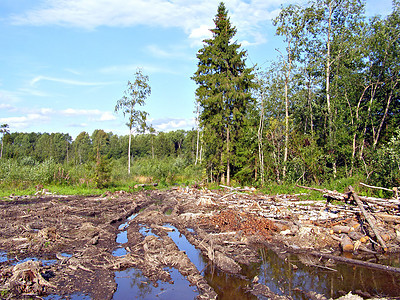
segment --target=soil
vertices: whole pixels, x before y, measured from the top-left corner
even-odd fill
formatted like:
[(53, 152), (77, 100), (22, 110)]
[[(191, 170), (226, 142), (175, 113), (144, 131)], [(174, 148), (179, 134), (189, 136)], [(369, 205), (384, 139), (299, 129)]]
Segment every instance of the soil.
[[(270, 199), (274, 204), (259, 206), (266, 203), (266, 196), (253, 193), (236, 193), (228, 191), (209, 191), (205, 189), (183, 189), (177, 188), (168, 191), (144, 190), (134, 193), (118, 192), (89, 197), (77, 196), (41, 195), (33, 197), (14, 197), (0, 201), (0, 251), (7, 254), (7, 259), (0, 260), (0, 298), (11, 299), (55, 294), (65, 296), (77, 292), (87, 294), (94, 299), (111, 299), (117, 287), (114, 278), (116, 271), (132, 267), (140, 269), (144, 275), (155, 283), (159, 280), (170, 281), (171, 277), (165, 267), (175, 267), (199, 291), (198, 299), (217, 299), (217, 294), (189, 259), (185, 252), (180, 250), (167, 234), (169, 230), (164, 224), (172, 224), (221, 271), (239, 275), (242, 266), (260, 261), (259, 249), (261, 245), (318, 251), (339, 251), (338, 242), (323, 225), (307, 220), (299, 222), (299, 216), (292, 212), (274, 219), (267, 215), (283, 213), (276, 204), (276, 199)], [(115, 256), (111, 253), (120, 246), (116, 240), (120, 225), (128, 221), (127, 240), (123, 245), (127, 251), (127, 255)], [(266, 288), (255, 282), (248, 290), (257, 296)], [(144, 227), (151, 228), (153, 235), (144, 236), (139, 230)], [(38, 258), (37, 262), (18, 263), (27, 258)], [(52, 264), (41, 264), (47, 260), (52, 260)], [(268, 290), (268, 299), (275, 299)], [(276, 299), (285, 299), (280, 295)], [(132, 220), (127, 219), (136, 214)]]

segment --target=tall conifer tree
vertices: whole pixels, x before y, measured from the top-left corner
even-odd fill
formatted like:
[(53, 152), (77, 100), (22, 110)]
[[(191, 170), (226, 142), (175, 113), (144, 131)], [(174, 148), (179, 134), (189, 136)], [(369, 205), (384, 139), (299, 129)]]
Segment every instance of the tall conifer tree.
[(246, 51), (240, 49), (240, 45), (231, 41), (237, 32), (236, 28), (231, 26), (227, 11), (223, 2), (219, 4), (217, 15), (214, 20), (215, 28), (210, 30), (214, 37), (204, 40), (204, 47), (198, 51), (198, 69), (192, 78), (198, 85), (196, 94), (201, 110), (199, 118), (200, 124), (203, 131), (203, 137), (206, 144), (206, 160), (208, 169), (219, 181), (226, 175), (227, 184), (230, 185), (231, 169), (236, 159), (236, 146), (246, 118), (246, 113), (253, 100), (251, 96), (251, 90), (254, 86), (252, 68), (247, 68), (245, 64)]

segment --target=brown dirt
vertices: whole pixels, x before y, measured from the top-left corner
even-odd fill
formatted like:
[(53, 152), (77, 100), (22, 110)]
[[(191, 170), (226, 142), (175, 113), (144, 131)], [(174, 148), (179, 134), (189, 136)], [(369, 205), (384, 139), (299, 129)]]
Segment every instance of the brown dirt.
[[(59, 196), (44, 196), (0, 201), (0, 251), (7, 252), (8, 260), (0, 263), (0, 289), (4, 298), (22, 298), (26, 296), (51, 294), (66, 295), (78, 292), (88, 294), (94, 299), (111, 299), (116, 289), (114, 275), (116, 271), (132, 267), (140, 269), (144, 275), (155, 282), (159, 280), (170, 281), (171, 277), (164, 267), (175, 267), (192, 284), (197, 287), (200, 299), (215, 299), (217, 295), (186, 255), (167, 235), (168, 229), (163, 226), (168, 223), (174, 226), (220, 270), (234, 274), (240, 273), (242, 264), (248, 264), (261, 260), (258, 251), (260, 244), (289, 244), (308, 249), (337, 248), (337, 241), (333, 240), (326, 231), (317, 226), (298, 226), (294, 216), (285, 216), (283, 220), (274, 222), (256, 212), (265, 211), (256, 203), (260, 196), (256, 194), (238, 194), (192, 189), (176, 189), (167, 191), (143, 191), (132, 194), (124, 192), (118, 192), (101, 197)], [(116, 239), (120, 224), (126, 222), (128, 216), (139, 213), (129, 224), (127, 231), (128, 242), (124, 246), (128, 251), (127, 255), (116, 257), (111, 254), (118, 246)], [(45, 266), (39, 264), (23, 266), (23, 271), (19, 270), (11, 264), (28, 257), (57, 260), (53, 265)], [(150, 236), (144, 237), (139, 231), (141, 226), (148, 226), (159, 237)], [(60, 253), (69, 253), (72, 257), (65, 257)], [(279, 235), (279, 231), (290, 234)]]

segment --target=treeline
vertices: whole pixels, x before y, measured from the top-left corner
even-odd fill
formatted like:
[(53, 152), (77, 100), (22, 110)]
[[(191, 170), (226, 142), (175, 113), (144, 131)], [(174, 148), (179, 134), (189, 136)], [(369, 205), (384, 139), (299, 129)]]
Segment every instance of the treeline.
[[(119, 136), (103, 130), (96, 130), (90, 135), (86, 132), (81, 132), (74, 140), (69, 134), (57, 133), (24, 133), (16, 132), (4, 135), (4, 142), (3, 159), (16, 159), (34, 163), (40, 163), (52, 158), (56, 163), (65, 164), (83, 164), (96, 159), (97, 153), (109, 159), (127, 159), (128, 151), (128, 136)], [(132, 139), (131, 152), (133, 159), (147, 157), (158, 158), (183, 156), (190, 163), (194, 160), (196, 153), (196, 132), (192, 131), (178, 130), (169, 132), (160, 132), (156, 134), (144, 134), (133, 136)]]
[(154, 180), (166, 184), (191, 180), (200, 180), (201, 172), (194, 166), (196, 151), (196, 132), (180, 130), (165, 133), (141, 134), (132, 137), (131, 152), (133, 166), (131, 175), (127, 174), (128, 136), (120, 136), (101, 130), (96, 130), (90, 135), (86, 132), (81, 132), (74, 140), (69, 134), (55, 133), (21, 133), (17, 132), (5, 134), (3, 138), (3, 155), (0, 160), (0, 182), (10, 184), (18, 182), (27, 182), (33, 184), (73, 184), (102, 187), (118, 184), (130, 183), (139, 177), (144, 177), (144, 180)]

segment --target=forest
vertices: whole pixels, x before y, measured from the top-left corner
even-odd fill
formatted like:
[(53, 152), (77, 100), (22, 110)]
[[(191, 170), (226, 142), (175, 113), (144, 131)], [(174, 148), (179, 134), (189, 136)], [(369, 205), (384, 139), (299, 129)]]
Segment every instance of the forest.
[[(400, 48), (400, 1), (394, 0), (391, 14), (384, 17), (376, 16), (367, 19), (365, 12), (365, 1), (354, 0), (338, 1), (312, 0), (306, 6), (286, 5), (273, 21), (277, 35), (283, 39), (286, 48), (277, 50), (277, 56), (268, 67), (249, 65), (246, 60), (247, 52), (235, 41), (236, 27), (231, 24), (228, 11), (223, 2), (219, 5), (211, 38), (206, 40), (197, 55), (198, 68), (192, 78), (197, 84), (196, 94), (197, 128), (187, 131), (156, 132), (145, 126), (140, 134), (121, 136), (99, 129), (92, 133), (82, 132), (74, 139), (67, 133), (32, 133), (10, 132), (7, 123), (1, 126), (0, 180), (2, 186), (18, 186), (22, 181), (27, 185), (47, 184), (96, 186), (101, 187), (136, 181), (141, 178), (166, 184), (222, 183), (230, 185), (249, 185), (264, 187), (272, 184), (285, 185), (297, 183), (315, 185), (351, 180), (392, 188), (400, 185), (400, 110), (399, 62)], [(128, 93), (134, 100), (131, 108), (149, 95)], [(127, 172), (128, 155), (131, 174)], [(139, 110), (130, 110), (132, 117)], [(133, 87), (140, 91), (140, 85)]]

